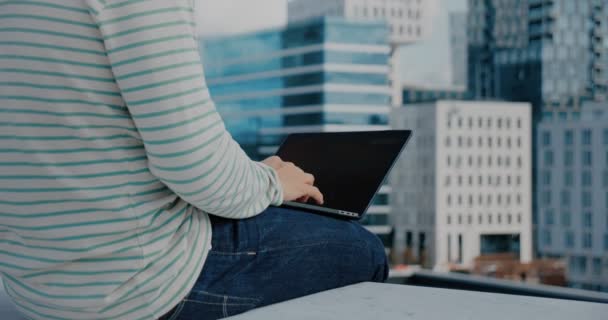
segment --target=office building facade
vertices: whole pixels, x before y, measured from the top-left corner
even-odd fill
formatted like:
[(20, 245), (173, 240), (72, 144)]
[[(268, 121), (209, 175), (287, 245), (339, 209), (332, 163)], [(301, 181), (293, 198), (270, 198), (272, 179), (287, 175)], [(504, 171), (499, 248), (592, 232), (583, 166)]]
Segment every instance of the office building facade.
[(402, 70), (399, 46), (416, 42), (425, 37), (426, 27), (428, 23), (425, 14), (426, 9), (431, 0), (299, 0), (288, 1), (288, 23), (296, 23), (325, 16), (342, 17), (351, 21), (381, 21), (387, 24), (390, 31), (388, 39), (391, 49), (391, 53), (389, 57), (389, 66), (391, 71), (389, 75), (389, 84), (392, 90), (391, 103), (394, 107), (402, 106), (401, 95)]
[(608, 92), (608, 25), (606, 18), (608, 14), (608, 0), (469, 0), (469, 86), (475, 98), (495, 98), (513, 101), (528, 101), (533, 103), (535, 110), (535, 118), (540, 119), (543, 114), (579, 112), (584, 101), (606, 101)]
[(477, 256), (506, 252), (518, 255), (522, 261), (526, 262), (532, 259), (531, 196), (531, 109), (529, 104), (514, 103), (449, 101), (428, 104), (412, 105), (393, 110), (390, 121), (394, 129), (414, 129), (414, 136), (404, 155), (395, 168), (391, 180), (393, 191), (391, 196), (395, 229), (395, 250), (406, 263), (418, 263), (427, 267), (446, 268), (450, 266), (470, 267)]
[(442, 100), (466, 100), (469, 98), (469, 94), (465, 86), (458, 86), (454, 85), (450, 86), (424, 85), (416, 84), (402, 84), (402, 98), (403, 106), (407, 107), (410, 104), (433, 103)]
[(323, 16), (329, 16), (342, 17), (349, 20), (362, 21), (384, 21), (388, 23), (390, 31), (389, 38), (390, 43), (404, 44), (419, 41), (424, 36), (425, 28), (425, 23), (423, 17), (426, 4), (429, 0), (351, 0), (293, 0), (288, 2), (288, 22), (295, 23)]
[(459, 87), (466, 87), (467, 85), (468, 46), (467, 23), (467, 14), (463, 12), (455, 12), (449, 14), (450, 46), (451, 53), (452, 79), (452, 85)]
[(570, 285), (574, 287), (608, 292), (608, 104), (590, 103), (584, 106), (581, 117), (574, 119), (563, 119), (558, 117), (543, 119), (537, 133), (538, 148), (537, 165), (537, 202), (539, 208), (537, 241), (538, 251), (541, 257), (565, 258), (569, 264), (567, 278)]
[[(286, 28), (213, 39), (207, 39), (202, 42), (201, 51), (206, 68), (207, 84), (219, 111), (225, 120), (228, 129), (251, 157), (259, 159), (272, 155), (285, 137), (292, 133), (381, 130), (389, 129), (390, 91), (388, 82), (390, 45), (387, 40), (389, 31), (386, 23), (366, 21), (349, 21), (342, 18), (327, 17), (291, 24)], [(365, 223), (390, 246), (392, 239), (392, 228), (387, 224), (390, 208), (388, 201), (389, 187), (383, 187), (369, 211)]]

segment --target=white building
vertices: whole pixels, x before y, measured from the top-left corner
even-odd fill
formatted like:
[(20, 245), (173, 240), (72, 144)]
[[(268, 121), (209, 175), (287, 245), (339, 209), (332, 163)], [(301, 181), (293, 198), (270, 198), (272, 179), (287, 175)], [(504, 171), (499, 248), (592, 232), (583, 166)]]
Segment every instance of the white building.
[(581, 288), (608, 292), (608, 112), (605, 104), (585, 104), (580, 119), (562, 118), (544, 119), (538, 126), (537, 135), (537, 198), (538, 210), (536, 219), (538, 235), (537, 243), (539, 254), (544, 257), (566, 258), (568, 262), (567, 278), (570, 286)]
[(395, 250), (402, 252), (417, 262), (429, 267), (445, 268), (448, 264), (470, 267), (474, 259), (480, 255), (507, 252), (518, 253), (522, 262), (532, 260), (531, 167), (531, 105), (522, 103), (442, 101), (432, 104), (413, 105), (393, 110), (391, 122), (393, 129), (413, 129), (413, 138), (394, 170), (391, 182), (393, 189), (391, 197), (393, 217), (396, 228)]
[(389, 40), (392, 50), (389, 64), (392, 71), (390, 77), (392, 92), (392, 105), (398, 107), (402, 105), (401, 96), (401, 73), (399, 46), (413, 43), (422, 39), (425, 35), (427, 21), (424, 17), (427, 6), (434, 0), (315, 0), (293, 0), (288, 2), (288, 23), (295, 23), (324, 16), (336, 16), (343, 17), (349, 20), (374, 21), (382, 20), (388, 23), (390, 30), (390, 36)]
[(338, 16), (350, 19), (363, 20), (382, 20), (388, 22), (391, 30), (391, 36), (390, 43), (405, 44), (418, 41), (423, 38), (425, 27), (424, 18), (423, 20), (425, 5), (430, 0), (414, 0), (293, 0), (288, 3), (288, 22), (297, 22), (323, 16)]

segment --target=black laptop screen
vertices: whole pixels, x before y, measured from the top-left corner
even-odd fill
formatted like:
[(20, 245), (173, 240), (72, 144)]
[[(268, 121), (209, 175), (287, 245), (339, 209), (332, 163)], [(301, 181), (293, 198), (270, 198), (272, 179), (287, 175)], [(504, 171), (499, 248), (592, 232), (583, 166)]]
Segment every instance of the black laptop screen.
[(323, 207), (348, 211), (362, 214), (367, 208), (411, 135), (411, 131), (377, 131), (369, 132), (327, 133), (299, 134), (289, 135), (276, 154), (285, 161), (293, 162), (305, 171), (314, 175), (316, 179), (316, 185), (324, 195), (325, 201)]

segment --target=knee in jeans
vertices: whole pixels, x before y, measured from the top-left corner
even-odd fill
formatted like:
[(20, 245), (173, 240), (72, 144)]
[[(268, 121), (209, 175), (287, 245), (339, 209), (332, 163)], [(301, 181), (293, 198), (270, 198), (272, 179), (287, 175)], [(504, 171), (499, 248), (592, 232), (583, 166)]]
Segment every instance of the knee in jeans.
[(389, 268), (388, 263), (388, 259), (385, 250), (384, 245), (380, 239), (374, 234), (366, 230), (367, 235), (366, 240), (369, 252), (372, 271), (372, 279), (369, 281), (379, 282), (383, 282), (387, 280)]

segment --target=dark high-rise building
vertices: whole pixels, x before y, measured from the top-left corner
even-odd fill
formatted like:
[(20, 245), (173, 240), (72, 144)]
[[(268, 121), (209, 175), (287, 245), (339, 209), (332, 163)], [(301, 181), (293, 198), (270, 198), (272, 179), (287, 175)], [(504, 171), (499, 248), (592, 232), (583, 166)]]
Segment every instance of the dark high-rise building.
[(469, 87), (474, 97), (518, 101), (528, 101), (533, 103), (537, 121), (543, 113), (547, 116), (561, 113), (580, 112), (581, 105), (586, 101), (605, 101), (607, 96), (608, 72), (608, 0), (469, 0)]

